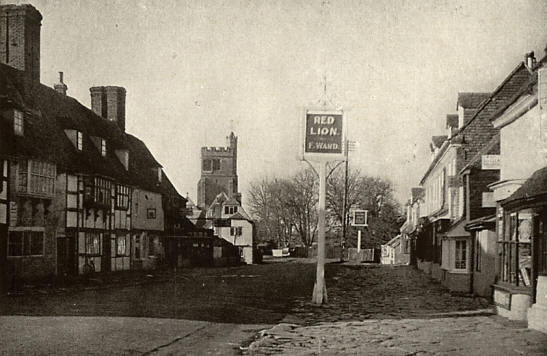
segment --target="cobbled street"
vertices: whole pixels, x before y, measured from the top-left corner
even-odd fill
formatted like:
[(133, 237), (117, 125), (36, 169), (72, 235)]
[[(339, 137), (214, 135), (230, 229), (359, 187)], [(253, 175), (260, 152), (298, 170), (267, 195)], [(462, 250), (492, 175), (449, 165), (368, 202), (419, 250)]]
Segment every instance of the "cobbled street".
[[(527, 329), (525, 324), (508, 321), (492, 314), (491, 306), (484, 300), (462, 295), (450, 294), (423, 274), (408, 266), (349, 265), (333, 263), (327, 265), (326, 273), (329, 303), (321, 308), (310, 303), (316, 265), (309, 260), (287, 259), (281, 262), (230, 268), (196, 268), (147, 276), (134, 275), (61, 289), (52, 287), (34, 288), (23, 294), (1, 298), (0, 313), (8, 316), (0, 317), (0, 349), (3, 354), (19, 354), (39, 349), (46, 353), (69, 354), (273, 354), (301, 355), (324, 354), (425, 355), (466, 354), (543, 355), (547, 353), (547, 335)], [(85, 340), (85, 348), (81, 346), (80, 340)]]

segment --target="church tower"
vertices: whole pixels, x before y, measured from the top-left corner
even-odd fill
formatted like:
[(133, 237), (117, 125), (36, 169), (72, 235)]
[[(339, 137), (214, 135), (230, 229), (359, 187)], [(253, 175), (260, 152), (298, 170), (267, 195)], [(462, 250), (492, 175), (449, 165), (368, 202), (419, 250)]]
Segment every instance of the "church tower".
[(240, 195), (238, 191), (237, 160), (237, 138), (233, 132), (227, 138), (227, 147), (201, 147), (201, 177), (198, 183), (198, 207), (207, 209), (211, 203), (220, 192), (225, 192), (229, 197), (234, 198), (240, 201)]

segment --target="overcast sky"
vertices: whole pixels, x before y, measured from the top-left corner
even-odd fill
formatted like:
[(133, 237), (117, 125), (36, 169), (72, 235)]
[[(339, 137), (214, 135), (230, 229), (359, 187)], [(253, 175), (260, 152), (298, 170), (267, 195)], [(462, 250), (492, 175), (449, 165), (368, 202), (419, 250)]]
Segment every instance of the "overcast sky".
[[(391, 180), (401, 201), (408, 198), (410, 187), (417, 185), (430, 160), (429, 143), (432, 135), (444, 134), (445, 114), (456, 112), (457, 93), (464, 91), (493, 91), (531, 49), (541, 58), (547, 43), (547, 0), (439, 1), (322, 1), (180, 1), (32, 0), (32, 4), (42, 13), (41, 82), (51, 86), (58, 81), (58, 71), (64, 71), (69, 95), (90, 106), (89, 87), (100, 85), (120, 85), (127, 89), (127, 131), (144, 140), (181, 193), (195, 200), (200, 171), (200, 146), (225, 146), (225, 138), (232, 129), (239, 138), (238, 169), (240, 188), (244, 198), (250, 181), (265, 176), (285, 176), (304, 166), (297, 159), (302, 109), (322, 99), (323, 75), (327, 76), (327, 93), (331, 101), (347, 109), (350, 139), (360, 142), (360, 150), (350, 155), (350, 165), (369, 175), (378, 175)], [(29, 1), (1, 1), (5, 3), (25, 3)]]

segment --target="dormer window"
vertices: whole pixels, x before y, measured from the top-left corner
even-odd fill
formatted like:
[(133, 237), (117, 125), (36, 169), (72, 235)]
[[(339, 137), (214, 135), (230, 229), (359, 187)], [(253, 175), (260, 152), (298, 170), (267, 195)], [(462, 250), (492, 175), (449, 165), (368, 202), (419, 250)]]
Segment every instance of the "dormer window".
[(82, 151), (83, 149), (83, 133), (79, 131), (77, 131), (77, 150)]
[(24, 132), (24, 117), (22, 112), (18, 110), (14, 110), (14, 117), (13, 122), (14, 128), (14, 132), (16, 135), (23, 136)]
[(101, 154), (104, 158), (106, 156), (107, 150), (106, 144), (106, 140), (102, 139), (101, 140)]
[(225, 206), (224, 213), (227, 214), (231, 214), (229, 215), (237, 213), (238, 207), (236, 206)]

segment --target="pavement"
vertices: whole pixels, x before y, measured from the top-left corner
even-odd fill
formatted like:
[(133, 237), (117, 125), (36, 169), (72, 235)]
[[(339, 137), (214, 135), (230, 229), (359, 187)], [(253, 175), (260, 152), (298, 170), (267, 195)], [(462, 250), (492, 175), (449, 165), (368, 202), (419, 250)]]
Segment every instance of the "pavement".
[(50, 317), (4, 316), (0, 318), (0, 355), (172, 355), (240, 355), (240, 341), (255, 333), (266, 326), (260, 325), (225, 324), (200, 321), (152, 318), (108, 317)]

